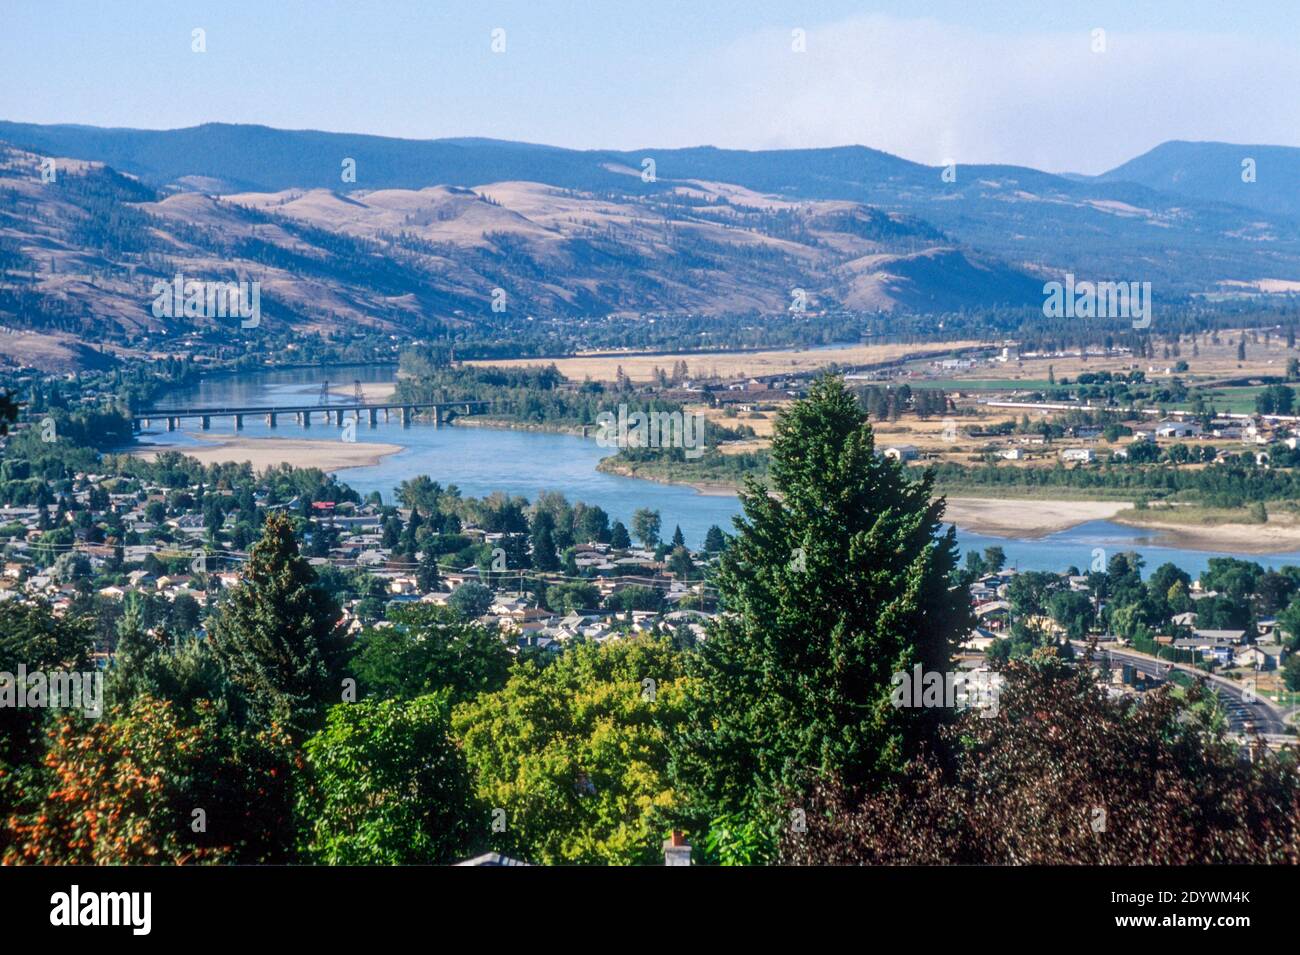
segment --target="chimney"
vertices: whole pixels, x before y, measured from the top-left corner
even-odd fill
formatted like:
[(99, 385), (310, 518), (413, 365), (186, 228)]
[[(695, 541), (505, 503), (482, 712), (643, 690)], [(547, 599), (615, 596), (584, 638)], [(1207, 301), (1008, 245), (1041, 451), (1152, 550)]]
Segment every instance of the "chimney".
[(665, 866), (691, 866), (691, 848), (680, 831), (673, 830), (669, 839), (664, 841)]

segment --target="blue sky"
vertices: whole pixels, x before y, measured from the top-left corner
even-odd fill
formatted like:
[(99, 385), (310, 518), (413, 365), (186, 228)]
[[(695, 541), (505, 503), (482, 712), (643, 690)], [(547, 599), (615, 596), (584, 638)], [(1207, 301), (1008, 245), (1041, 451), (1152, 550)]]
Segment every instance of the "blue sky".
[[(862, 143), (925, 162), (1014, 162), (1060, 171), (1099, 172), (1172, 137), (1300, 146), (1300, 3), (1263, 0), (1069, 3), (1053, 0), (780, 3), (766, 0), (530, 2), (247, 2), (7, 0), (0, 10), (0, 119), (166, 128), (219, 120), (412, 137), (485, 136), (577, 147), (641, 148), (708, 144), (740, 148), (775, 148)], [(207, 52), (191, 52), (191, 30), (205, 29)], [(505, 53), (492, 53), (491, 30), (505, 29)], [(1095, 29), (1105, 30), (1105, 51), (1093, 51)], [(794, 29), (805, 30), (804, 52), (794, 51)]]

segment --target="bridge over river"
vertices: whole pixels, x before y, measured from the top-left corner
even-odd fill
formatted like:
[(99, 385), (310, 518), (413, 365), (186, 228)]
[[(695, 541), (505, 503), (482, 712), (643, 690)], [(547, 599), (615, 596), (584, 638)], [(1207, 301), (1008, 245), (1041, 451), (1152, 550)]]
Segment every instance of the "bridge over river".
[(408, 427), (417, 413), (432, 411), (434, 426), (448, 422), (458, 415), (482, 414), (492, 409), (490, 401), (417, 402), (344, 402), (328, 404), (298, 404), (267, 406), (185, 407), (148, 409), (132, 412), (133, 426), (136, 431), (151, 427), (153, 421), (165, 421), (167, 431), (175, 431), (183, 420), (198, 420), (202, 430), (209, 430), (213, 418), (233, 418), (236, 430), (243, 428), (245, 417), (264, 416), (268, 427), (277, 427), (280, 416), (292, 415), (298, 424), (305, 428), (311, 427), (313, 416), (323, 416), (325, 422), (342, 426), (350, 413), (359, 424), (364, 412), (371, 427), (377, 426), (381, 412), (386, 423), (394, 412), (400, 415), (403, 426)]

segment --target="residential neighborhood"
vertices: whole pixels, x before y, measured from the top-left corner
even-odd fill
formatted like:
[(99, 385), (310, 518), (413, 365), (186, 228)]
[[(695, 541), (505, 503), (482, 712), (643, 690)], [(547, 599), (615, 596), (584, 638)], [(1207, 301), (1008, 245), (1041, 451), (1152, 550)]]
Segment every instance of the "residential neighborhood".
[[(48, 603), (57, 615), (86, 602), (121, 602), (133, 594), (170, 606), (201, 636), (203, 613), (238, 583), (247, 552), (239, 547), (250, 506), (259, 514), (281, 511), (298, 516), (313, 566), (333, 569), (349, 580), (356, 593), (342, 601), (343, 623), (354, 634), (367, 625), (385, 627), (384, 609), (414, 602), (446, 606), (465, 584), (488, 587), (492, 598), (475, 619), (495, 627), (512, 649), (558, 650), (575, 639), (597, 642), (635, 633), (680, 632), (684, 639), (698, 640), (715, 608), (702, 574), (716, 554), (688, 551), (678, 543), (676, 561), (666, 545), (616, 547), (607, 541), (589, 540), (567, 547), (563, 557), (574, 575), (537, 569), (530, 562), (511, 566), (505, 554), (519, 551), (512, 534), (462, 524), (450, 538), (456, 549), (438, 555), (435, 581), (428, 581), (427, 551), (405, 551), (400, 531), (412, 528), (412, 510), (368, 502), (308, 500), (304, 495), (276, 501), (268, 489), (243, 487), (237, 495), (196, 484), (193, 494), (148, 481), (81, 474), (54, 503), (0, 506), (0, 540), (4, 540), (0, 601), (34, 599)], [(548, 608), (547, 588), (566, 584), (569, 599)], [(456, 560), (467, 555), (480, 557), (479, 563)], [(107, 661), (111, 647), (104, 646), (99, 659)]]

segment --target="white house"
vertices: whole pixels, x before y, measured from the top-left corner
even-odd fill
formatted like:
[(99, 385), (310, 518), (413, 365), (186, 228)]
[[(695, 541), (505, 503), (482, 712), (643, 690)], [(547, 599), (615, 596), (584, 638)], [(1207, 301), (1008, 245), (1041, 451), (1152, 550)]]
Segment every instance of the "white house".
[(899, 462), (912, 460), (918, 457), (917, 449), (911, 445), (898, 445), (885, 448), (882, 453), (884, 457)]
[(1248, 646), (1236, 651), (1233, 656), (1233, 662), (1235, 666), (1261, 670), (1270, 670), (1275, 668), (1277, 664), (1277, 656), (1266, 652), (1258, 646)]

